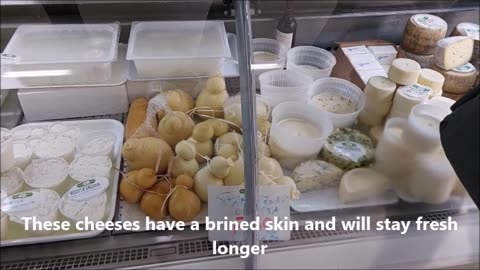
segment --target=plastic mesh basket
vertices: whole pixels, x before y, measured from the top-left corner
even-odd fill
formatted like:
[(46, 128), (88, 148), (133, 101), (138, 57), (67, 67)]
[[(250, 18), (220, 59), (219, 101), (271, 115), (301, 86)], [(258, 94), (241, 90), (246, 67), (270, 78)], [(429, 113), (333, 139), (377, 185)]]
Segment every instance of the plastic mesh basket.
[(289, 50), (287, 53), (287, 70), (293, 70), (302, 73), (311, 77), (315, 80), (317, 79), (329, 77), (336, 63), (336, 59), (334, 55), (327, 51), (323, 49), (311, 46), (299, 46)]
[(281, 102), (290, 101), (306, 102), (308, 88), (312, 81), (310, 77), (293, 71), (283, 70), (268, 71), (259, 76), (261, 94), (270, 104), (273, 107)]
[(308, 102), (313, 104), (312, 98), (317, 95), (325, 93), (337, 95), (341, 96), (353, 102), (355, 106), (355, 112), (342, 114), (324, 111), (329, 115), (335, 127), (347, 127), (353, 125), (361, 110), (362, 111), (365, 105), (365, 98), (364, 94), (359, 87), (352, 83), (343, 79), (337, 78), (326, 78), (317, 80), (311, 84), (308, 93)]

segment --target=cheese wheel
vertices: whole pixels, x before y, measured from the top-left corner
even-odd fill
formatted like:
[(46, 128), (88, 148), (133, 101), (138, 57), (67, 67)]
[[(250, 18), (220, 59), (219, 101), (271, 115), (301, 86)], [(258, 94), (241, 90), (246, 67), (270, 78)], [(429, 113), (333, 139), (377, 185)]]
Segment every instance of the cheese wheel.
[(434, 56), (433, 54), (427, 55), (423, 55), (411, 53), (406, 51), (399, 47), (398, 51), (397, 58), (405, 58), (413, 60), (417, 62), (421, 67), (422, 68), (429, 68), (433, 66), (435, 62), (434, 61)]
[(445, 37), (447, 29), (447, 23), (439, 17), (428, 14), (416, 14), (409, 19), (406, 25), (401, 41), (400, 46), (407, 51), (412, 53), (424, 55), (433, 54), (436, 46), (437, 41)]
[(480, 59), (480, 27), (478, 24), (470, 23), (459, 23), (453, 30), (450, 36), (467, 36), (473, 39), (474, 41), (474, 47), (472, 57), (470, 61), (477, 69), (479, 69)]
[(437, 44), (437, 47), (434, 54), (435, 64), (439, 67), (447, 70), (456, 68), (465, 64), (469, 62), (472, 57), (473, 51), (473, 41), (471, 38), (463, 36), (454, 36), (456, 37), (451, 37), (440, 40)]
[(396, 84), (392, 81), (385, 77), (379, 76), (372, 76), (368, 81), (364, 89), (364, 92), (366, 96), (367, 100), (369, 100), (381, 103), (391, 102), (393, 98), (396, 88)]
[(398, 88), (394, 97), (393, 103), (389, 117), (396, 116), (403, 116), (408, 115), (411, 109), (416, 105), (423, 102), (427, 101), (431, 93), (431, 89), (427, 87), (417, 84), (407, 86), (403, 86)]
[(425, 68), (421, 70), (417, 83), (431, 88), (433, 92), (432, 95), (438, 96), (441, 95), (442, 88), (445, 80), (445, 77), (440, 73), (434, 70)]
[(393, 61), (388, 74), (388, 78), (394, 82), (401, 85), (410, 85), (416, 83), (421, 70), (420, 65), (416, 62), (410, 59), (402, 58), (398, 58)]
[(380, 173), (370, 168), (358, 168), (347, 172), (343, 176), (340, 182), (339, 193), (339, 198), (343, 203), (347, 203), (364, 200), (373, 197), (383, 194), (387, 190), (389, 186), (389, 181), (387, 177)]
[(475, 67), (472, 64), (468, 63), (464, 65), (452, 70), (446, 70), (439, 68), (441, 67), (434, 66), (433, 69), (443, 75), (445, 79), (443, 87), (443, 91), (450, 93), (458, 94), (462, 94), (469, 90), (474, 86), (475, 82), (477, 76)]
[(453, 93), (443, 92), (443, 97), (446, 97), (451, 99), (455, 101), (457, 101), (465, 95), (463, 94), (457, 94)]

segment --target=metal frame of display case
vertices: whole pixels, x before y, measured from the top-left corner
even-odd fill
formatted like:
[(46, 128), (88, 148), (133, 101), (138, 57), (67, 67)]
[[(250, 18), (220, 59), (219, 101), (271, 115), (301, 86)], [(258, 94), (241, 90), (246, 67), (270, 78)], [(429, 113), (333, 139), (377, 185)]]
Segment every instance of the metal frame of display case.
[[(292, 212), (291, 219), (301, 222), (308, 220), (326, 220), (335, 215), (338, 221), (350, 220), (360, 214), (369, 215), (375, 220), (389, 218), (397, 220), (412, 220), (421, 215), (430, 220), (441, 221), (452, 215), (461, 225), (464, 230), (439, 235), (435, 232), (412, 231), (406, 238), (393, 232), (328, 231), (292, 231), (292, 240), (281, 242), (266, 242), (269, 246), (268, 255), (242, 260), (237, 256), (214, 256), (207, 231), (176, 231), (125, 233), (106, 232), (94, 238), (61, 242), (2, 248), (0, 253), (1, 269), (53, 269), (76, 268), (97, 269), (154, 267), (159, 268), (252, 268), (311, 268), (320, 267), (333, 268), (356, 267), (437, 268), (479, 262), (479, 245), (462, 238), (478, 239), (479, 211), (470, 204), (465, 205), (458, 202), (449, 202), (441, 205), (411, 204), (403, 203), (389, 206), (336, 210), (308, 213)], [(478, 18), (478, 7), (460, 4), (471, 1), (443, 1), (451, 4), (436, 7), (428, 6), (426, 10), (421, 6), (399, 11), (382, 11), (381, 7), (374, 11), (356, 9), (355, 3), (348, 5), (338, 14), (322, 14), (318, 6), (319, 15), (313, 12), (296, 17), (299, 26), (298, 43), (333, 49), (337, 40), (362, 38), (360, 34), (368, 32), (378, 38), (398, 41), (401, 30), (397, 25), (414, 13), (429, 12), (445, 17), (451, 27), (465, 19)], [(242, 117), (252, 124), (244, 126), (245, 156), (255, 157), (255, 105), (255, 89), (250, 70), (251, 56), (251, 38), (259, 36), (272, 38), (276, 16), (281, 14), (280, 8), (269, 11), (266, 5), (254, 6), (258, 10), (263, 10), (262, 14), (251, 17), (249, 3), (245, 1), (235, 1), (235, 20), (228, 16), (223, 18), (229, 32), (236, 30), (239, 47), (240, 78), (226, 80), (228, 85), (233, 82), (241, 94), (242, 102)], [(256, 158), (245, 159), (246, 195), (247, 200), (246, 211), (247, 220), (255, 216), (254, 204), (256, 192)], [(65, 4), (65, 1), (2, 1), (2, 8), (8, 5), (34, 6), (40, 4)], [(120, 4), (133, 2), (131, 0), (105, 1), (79, 1), (70, 2), (89, 4), (106, 3)], [(259, 243), (255, 233), (251, 232), (244, 243), (251, 244)], [(11, 31), (19, 21), (13, 20), (2, 26), (2, 30)], [(125, 35), (130, 30), (125, 21), (122, 26), (122, 39), (129, 40)], [(308, 36), (319, 31), (318, 25), (324, 26), (325, 36)], [(362, 251), (339, 260), (340, 255), (355, 250)], [(404, 247), (404, 254), (395, 254), (395, 247)], [(108, 116), (108, 118), (125, 119), (122, 115)], [(446, 246), (455, 250), (451, 252), (456, 258), (452, 258)], [(372, 32), (372, 23), (381, 24)], [(434, 245), (438, 245), (438, 252), (430, 251)], [(366, 260), (375, 253), (373, 262)], [(147, 5), (150, 1), (137, 1)], [(222, 1), (212, 1), (219, 6)], [(301, 261), (292, 259), (302, 256)], [(347, 37), (345, 31), (352, 31)], [(425, 255), (432, 256), (423, 259)]]

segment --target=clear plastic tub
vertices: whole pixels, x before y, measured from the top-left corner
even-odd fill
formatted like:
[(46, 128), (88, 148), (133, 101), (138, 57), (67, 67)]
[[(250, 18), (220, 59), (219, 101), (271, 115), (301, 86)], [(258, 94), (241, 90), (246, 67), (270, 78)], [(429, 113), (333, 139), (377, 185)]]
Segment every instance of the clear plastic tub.
[(331, 73), (333, 68), (336, 64), (336, 60), (335, 56), (331, 53), (323, 49), (317, 47), (309, 46), (298, 46), (291, 49), (287, 52), (287, 70), (293, 70), (304, 74), (310, 76), (314, 80), (325, 78), (329, 77)]
[(22, 83), (31, 86), (82, 84), (94, 84), (106, 81), (111, 77), (112, 67), (112, 62), (116, 60), (119, 35), (119, 23), (109, 24), (44, 24), (22, 25), (18, 27), (3, 53), (15, 56), (10, 62), (1, 61), (7, 69), (3, 76), (18, 78)]
[(259, 77), (261, 93), (262, 97), (266, 99), (273, 108), (280, 103), (290, 101), (294, 101), (306, 103), (308, 87), (314, 81), (309, 77), (297, 72), (286, 70), (276, 70), (263, 73)]
[(255, 38), (252, 41), (253, 54), (254, 52), (253, 59), (252, 69), (256, 82), (256, 88), (259, 89), (260, 87), (260, 83), (258, 79), (259, 75), (265, 72), (274, 70), (283, 69), (285, 64), (285, 60), (287, 49), (279, 42), (277, 40), (265, 38)]
[(133, 60), (139, 77), (142, 79), (158, 79), (212, 76), (219, 72), (225, 59), (231, 57), (226, 30), (223, 22), (219, 21), (159, 21), (157, 22), (133, 22), (131, 29), (126, 60)]
[[(333, 132), (333, 126), (331, 121), (325, 113), (319, 111), (313, 106), (297, 102), (285, 102), (275, 107), (272, 112), (272, 124), (269, 139), (269, 144), (272, 155), (277, 159), (284, 168), (293, 169), (302, 162), (317, 156), (321, 149), (325, 140)], [(288, 119), (294, 119), (303, 121), (316, 128), (316, 133), (311, 136), (303, 136), (298, 134), (294, 134), (291, 129), (284, 126), (280, 123)]]
[(326, 113), (331, 119), (335, 127), (348, 127), (353, 125), (360, 112), (364, 108), (366, 99), (364, 94), (360, 88), (351, 82), (338, 78), (326, 78), (317, 80), (310, 85), (308, 92), (308, 103), (313, 104), (313, 98), (318, 95), (325, 94), (333, 95), (342, 97), (353, 103), (355, 111), (348, 113), (334, 113), (318, 108), (320, 110)]

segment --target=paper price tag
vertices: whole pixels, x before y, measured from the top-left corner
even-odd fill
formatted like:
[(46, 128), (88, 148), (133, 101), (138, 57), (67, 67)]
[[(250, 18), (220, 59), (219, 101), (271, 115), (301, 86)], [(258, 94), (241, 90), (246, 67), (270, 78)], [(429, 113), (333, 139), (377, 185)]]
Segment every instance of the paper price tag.
[(3, 53), (2, 55), (1, 53), (1, 60), (2, 64), (13, 64), (18, 62), (19, 61), (19, 57), (13, 54), (7, 54)]
[[(285, 185), (280, 185), (276, 186), (258, 186), (259, 190), (257, 200), (257, 224), (259, 228), (258, 233), (259, 240), (290, 240), (290, 230), (265, 230), (265, 225), (268, 221), (272, 222), (276, 219), (281, 221), (285, 220), (284, 218), (290, 219), (290, 206), (289, 187)], [(237, 186), (215, 186), (211, 185), (208, 189), (208, 206), (209, 220), (213, 222), (224, 221), (226, 216), (228, 221), (235, 221), (240, 222), (244, 220), (244, 211), (245, 199), (244, 188)], [(244, 241), (244, 231), (238, 230), (209, 230), (209, 241)]]

